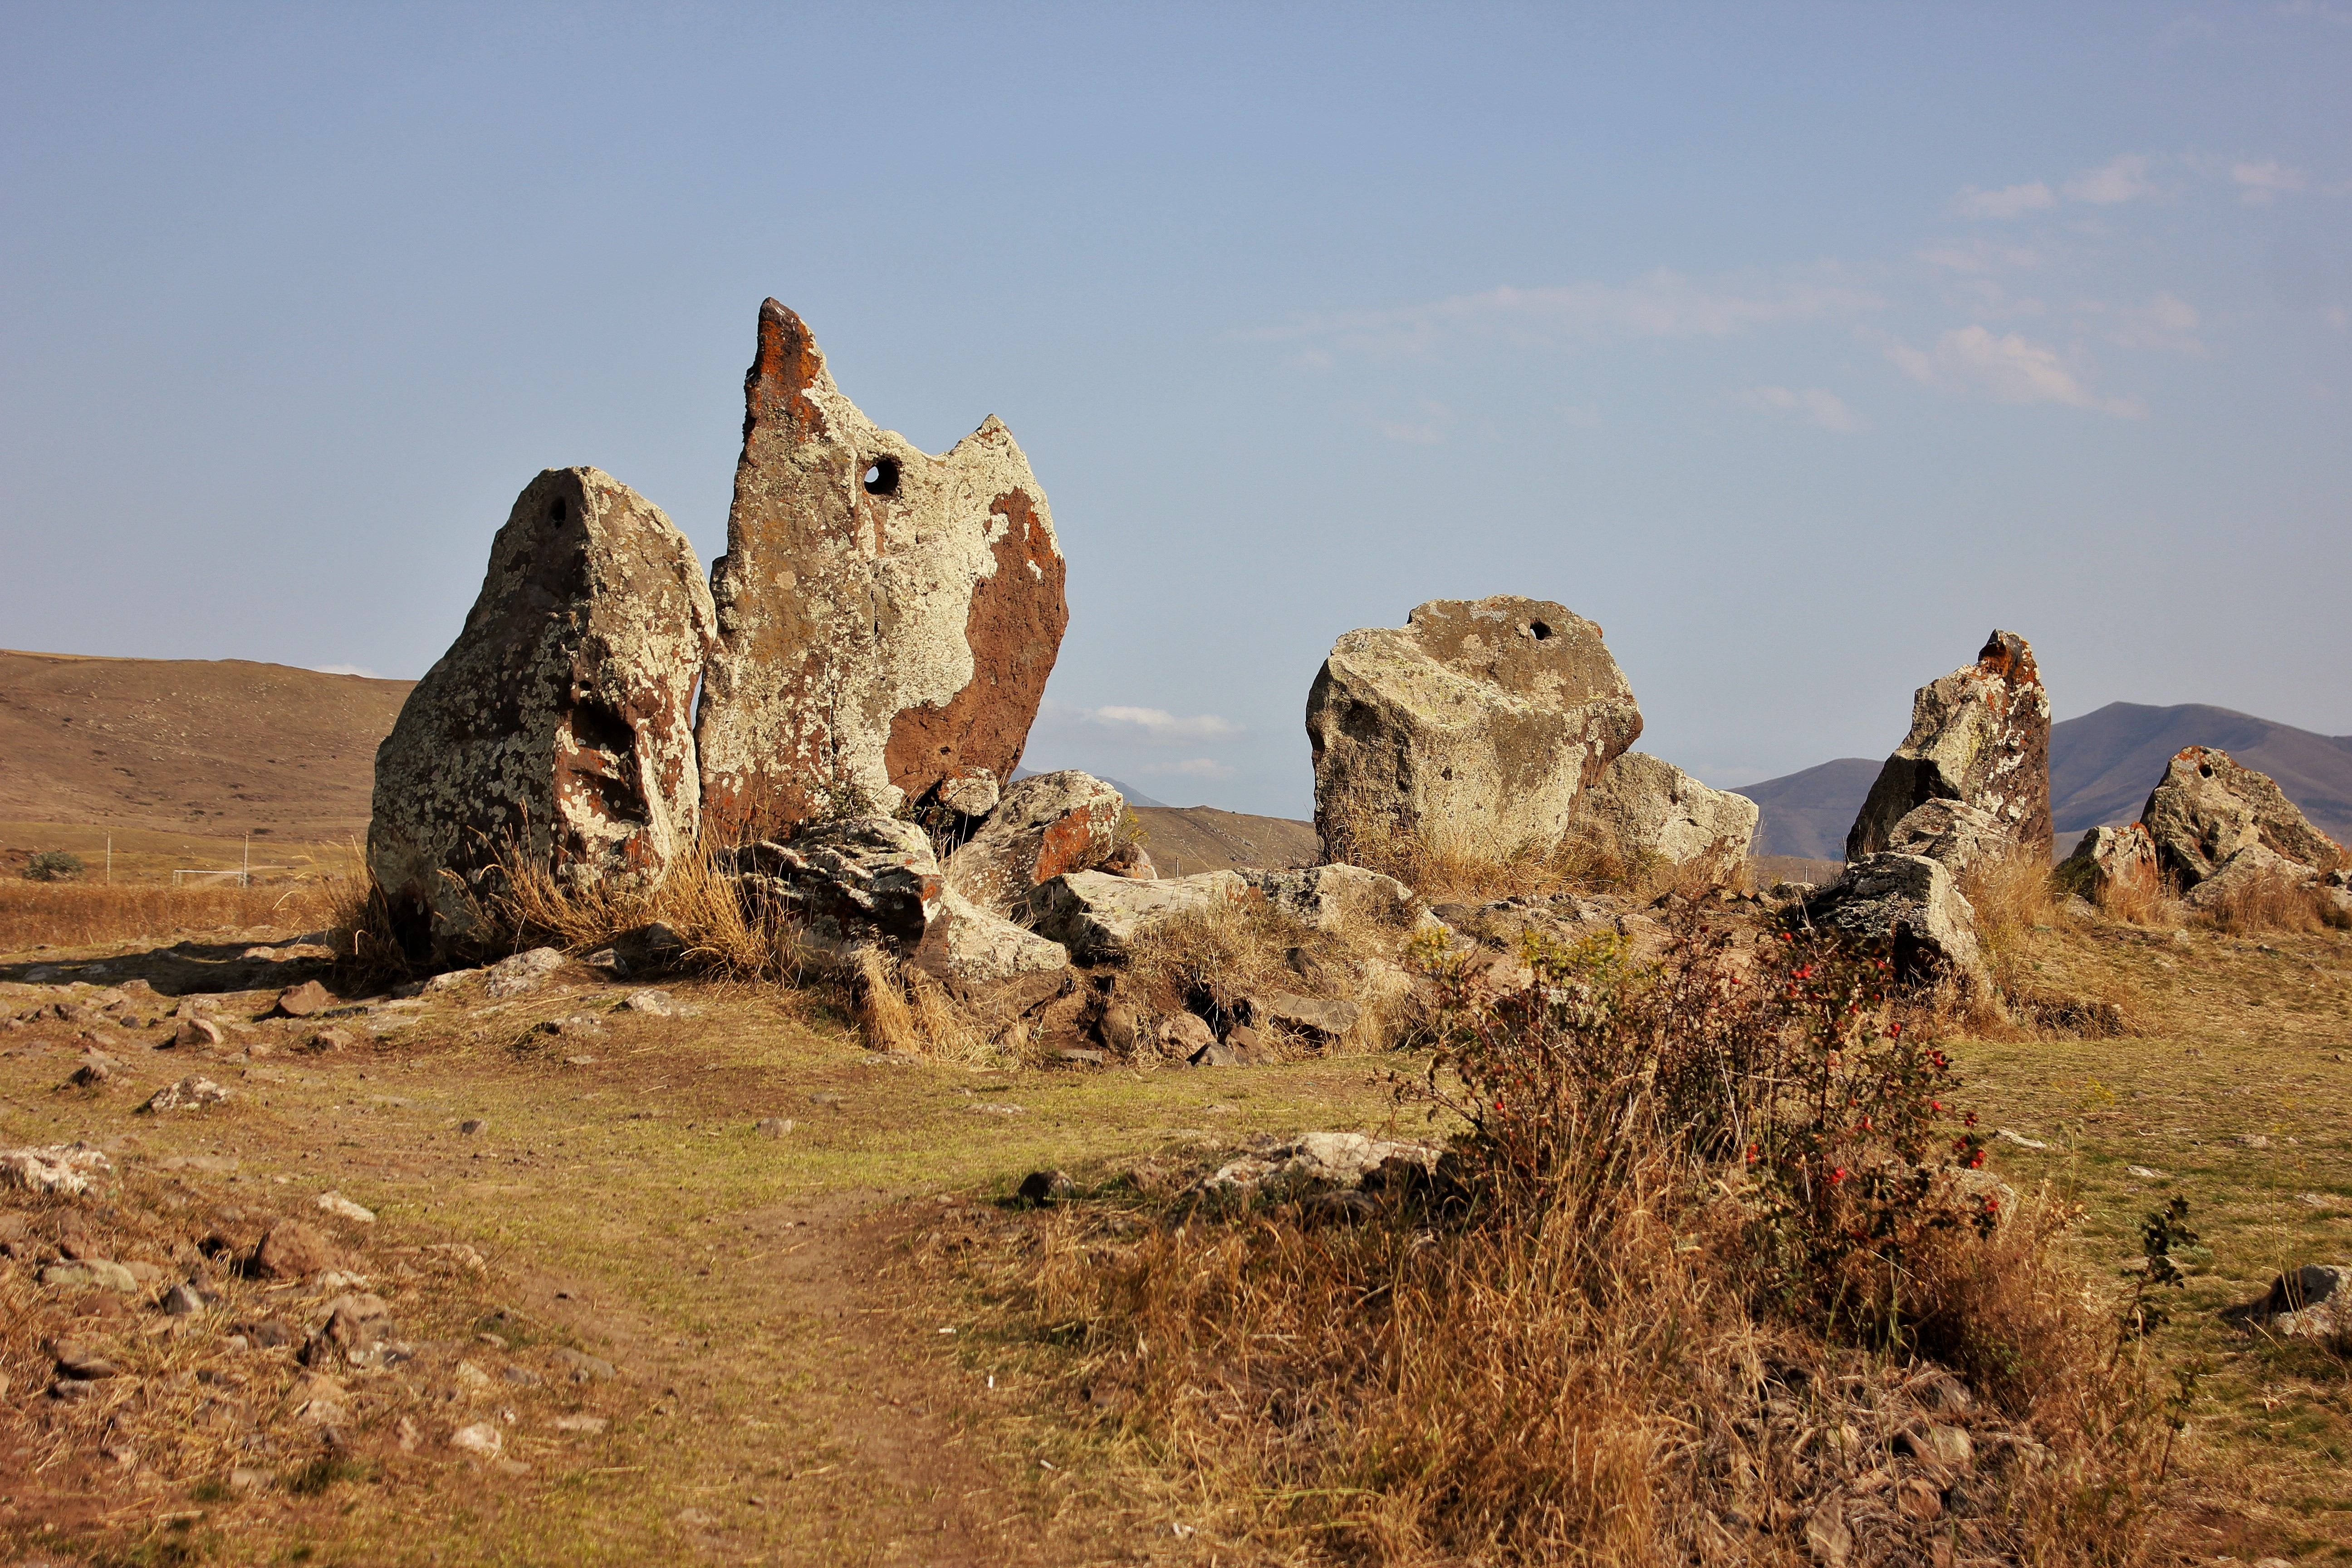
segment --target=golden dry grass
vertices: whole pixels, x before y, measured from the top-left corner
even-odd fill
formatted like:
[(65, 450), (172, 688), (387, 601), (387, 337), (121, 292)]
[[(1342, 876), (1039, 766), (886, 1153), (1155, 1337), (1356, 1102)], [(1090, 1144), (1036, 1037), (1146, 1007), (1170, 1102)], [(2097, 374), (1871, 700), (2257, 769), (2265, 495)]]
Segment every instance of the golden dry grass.
[[(1711, 1028), (1675, 996), (1762, 1019), (1764, 1005), (1736, 965), (1696, 973), (1696, 990), (1667, 975), (1623, 980), (1612, 952), (1549, 964), (1547, 986), (1579, 973), (1620, 974), (1567, 1004), (1585, 1043), (1561, 1073), (1532, 1058), (1492, 1059), (1465, 1084), (1523, 1083), (1528, 1105), (1454, 1141), (1460, 1175), (1383, 1189), (1366, 1213), (1279, 1192), (1235, 1208), (1134, 1183), (1039, 1220), (1029, 1250), (984, 1270), (1026, 1332), (1061, 1355), (1069, 1389), (1221, 1522), (1219, 1544), (1252, 1557), (1299, 1562), (1802, 1563), (1809, 1533), (1840, 1534), (1839, 1562), (1924, 1563), (1935, 1542), (1996, 1561), (2090, 1564), (2139, 1562), (2155, 1518), (2166, 1428), (2153, 1371), (2076, 1274), (2067, 1249), (2076, 1211), (2044, 1194), (1990, 1228), (1939, 1223), (1929, 1207), (1897, 1215), (1899, 1250), (1845, 1249), (1843, 1229), (1867, 1214), (1831, 1205), (1830, 1249), (1794, 1289), (1759, 1287), (1780, 1258), (1768, 1196), (1666, 1088), (1686, 1052), (1656, 1026)], [(1928, 1425), (1969, 1430), (1978, 1459), (1965, 1477), (1903, 1458)], [(1533, 989), (1450, 1019), (1492, 1039), (1535, 1027)], [(1712, 1044), (1687, 1058), (1703, 1094)], [(1777, 1097), (1780, 1069), (1766, 1067), (1759, 1092)]]
[(335, 885), (310, 882), (251, 888), (10, 881), (0, 881), (0, 952), (24, 952), (37, 945), (74, 948), (228, 929), (328, 926)]

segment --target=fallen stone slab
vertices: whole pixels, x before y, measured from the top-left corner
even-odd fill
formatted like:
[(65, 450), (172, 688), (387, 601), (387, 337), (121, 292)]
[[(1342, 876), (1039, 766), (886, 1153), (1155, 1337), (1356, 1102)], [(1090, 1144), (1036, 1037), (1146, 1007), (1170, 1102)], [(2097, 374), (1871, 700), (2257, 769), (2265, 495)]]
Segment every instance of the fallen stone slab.
[(1093, 871), (1060, 875), (1031, 890), (1024, 908), (1037, 934), (1062, 944), (1079, 963), (1097, 963), (1123, 957), (1139, 936), (1182, 915), (1220, 910), (1237, 903), (1247, 892), (1247, 883), (1234, 871), (1222, 870), (1186, 877), (1139, 881)]
[(1072, 962), (1066, 947), (976, 905), (950, 887), (942, 892), (938, 911), (908, 961), (912, 966), (942, 981), (973, 984), (994, 984), (1031, 974), (1050, 973), (1067, 969)]
[(1734, 793), (1710, 788), (1659, 757), (1628, 750), (1612, 759), (1580, 796), (1571, 818), (1570, 835), (1605, 863), (1595, 869), (1619, 876), (1670, 869), (1677, 881), (1724, 885), (1739, 877), (1761, 813), (1756, 803)]
[(919, 944), (939, 908), (942, 886), (935, 853), (925, 831), (913, 822), (882, 816), (857, 816), (814, 826), (788, 843), (766, 840), (733, 850), (728, 868), (753, 897), (772, 900), (795, 921), (803, 948), (814, 956), (843, 961), (873, 945), (902, 957)]
[(233, 1098), (232, 1092), (208, 1079), (191, 1075), (157, 1091), (141, 1109), (152, 1112), (192, 1111), (224, 1103)]
[(2162, 890), (2162, 877), (2154, 842), (2144, 823), (2135, 822), (2127, 825), (2093, 827), (2084, 834), (2069, 858), (2053, 873), (2056, 886), (2088, 898), (2095, 905), (2104, 907), (2121, 900), (2138, 901), (2155, 899)]
[(1947, 978), (1966, 993), (1975, 994), (1990, 986), (1990, 971), (1977, 938), (1975, 913), (1944, 866), (1925, 857), (1879, 852), (1850, 865), (1838, 881), (1809, 896), (1791, 910), (1800, 921), (1868, 952), (1888, 959), (1897, 981), (1916, 984)]
[(1274, 1143), (1223, 1165), (1187, 1190), (1191, 1195), (1232, 1199), (1260, 1195), (1297, 1196), (1318, 1191), (1354, 1190), (1392, 1163), (1433, 1173), (1444, 1147), (1433, 1143), (1379, 1139), (1357, 1132), (1313, 1131), (1286, 1142)]
[(104, 1152), (83, 1142), (0, 1150), (0, 1184), (15, 1186), (39, 1193), (83, 1194), (93, 1180), (112, 1171), (110, 1162)]
[(1118, 830), (1127, 807), (1118, 788), (1078, 770), (1066, 770), (1024, 779), (1010, 785), (973, 837), (950, 855), (944, 873), (947, 887), (984, 910), (1003, 916), (1013, 912), (1030, 889), (1057, 875), (1097, 868), (1114, 853)]
[(1409, 927), (1429, 915), (1428, 908), (1410, 887), (1393, 878), (1349, 864), (1334, 862), (1304, 868), (1269, 870), (1245, 868), (1236, 873), (1274, 909), (1316, 930), (1334, 932), (1368, 926)]
[(492, 964), (486, 971), (485, 993), (492, 998), (506, 999), (528, 994), (543, 987), (567, 963), (564, 953), (551, 947), (541, 947), (513, 954)]

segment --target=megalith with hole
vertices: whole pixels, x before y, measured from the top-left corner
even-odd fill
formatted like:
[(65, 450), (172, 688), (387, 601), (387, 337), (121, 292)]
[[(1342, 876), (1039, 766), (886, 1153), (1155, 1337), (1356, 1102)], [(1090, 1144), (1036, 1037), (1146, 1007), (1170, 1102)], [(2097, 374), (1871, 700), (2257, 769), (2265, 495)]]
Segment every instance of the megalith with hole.
[(1501, 595), (1474, 601), (1431, 601), (1413, 609), (1405, 627), (1357, 629), (1339, 637), (1311, 688), (1306, 713), (1316, 778), (1316, 818), (1328, 859), (1352, 861), (1381, 847), (1444, 859), (1487, 861), (1555, 851), (1572, 826), (1579, 797), (1641, 734), (1643, 719), (1625, 677), (1603, 642), (1601, 627), (1555, 603)]
[(807, 324), (772, 299), (761, 305), (726, 552), (712, 569), (719, 645), (709, 666), (698, 727), (705, 817), (719, 837), (737, 843), (774, 836), (803, 821), (931, 804), (962, 780), (1008, 781), (1021, 757), (1066, 623), (1065, 566), (1044, 492), (1008, 429), (993, 416), (948, 452), (935, 457), (874, 424), (837, 389)]

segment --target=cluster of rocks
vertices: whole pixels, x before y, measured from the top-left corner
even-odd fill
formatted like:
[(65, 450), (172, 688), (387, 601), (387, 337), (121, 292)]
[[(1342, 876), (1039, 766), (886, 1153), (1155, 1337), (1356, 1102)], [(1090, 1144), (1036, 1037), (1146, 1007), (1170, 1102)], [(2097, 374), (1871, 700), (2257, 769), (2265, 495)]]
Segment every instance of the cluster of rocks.
[(1339, 638), (1310, 688), (1306, 718), (1315, 769), (1316, 823), (1328, 859), (1345, 861), (1368, 849), (1408, 843), (1437, 857), (1495, 861), (1577, 847), (1618, 873), (1670, 866), (1682, 877), (1727, 881), (1745, 859), (1759, 812), (1747, 798), (1706, 787), (1664, 761), (1631, 751), (1643, 721), (1625, 676), (1604, 644), (1601, 627), (1555, 603), (1501, 595), (1473, 601), (1431, 601), (1412, 609), (1404, 628), (1360, 628)]
[(2103, 904), (2143, 902), (2175, 889), (2190, 909), (2208, 910), (2243, 893), (2267, 887), (2288, 888), (2316, 895), (2352, 914), (2352, 856), (2312, 824), (2267, 775), (2239, 764), (2220, 749), (2191, 745), (2173, 756), (2135, 823), (2090, 829), (2059, 869), (2063, 883)]
[(1978, 937), (1976, 914), (1958, 882), (2011, 855), (2026, 855), (2046, 866), (2052, 843), (2049, 773), (2050, 703), (2031, 646), (2016, 633), (1995, 629), (1971, 663), (1915, 691), (1911, 729), (1884, 765), (1847, 837), (1847, 866), (1827, 888), (1792, 888), (1795, 919), (1889, 958), (1898, 979), (1910, 983), (1945, 982), (1964, 996), (1990, 994), (1990, 972)]
[(772, 299), (761, 305), (728, 542), (706, 587), (692, 547), (656, 506), (593, 468), (548, 469), (525, 488), (495, 541), (481, 591), (457, 639), (413, 691), (378, 753), (368, 861), (402, 944), (413, 959), (441, 958), (475, 925), (476, 905), (510, 858), (549, 868), (567, 886), (656, 882), (709, 824), (730, 844), (787, 837), (801, 823), (925, 805), (967, 820), (988, 813), (1018, 763), (1066, 624), (1065, 568), (1045, 496), (1009, 431), (992, 417), (945, 455), (929, 456), (870, 421), (840, 393), (806, 324)]

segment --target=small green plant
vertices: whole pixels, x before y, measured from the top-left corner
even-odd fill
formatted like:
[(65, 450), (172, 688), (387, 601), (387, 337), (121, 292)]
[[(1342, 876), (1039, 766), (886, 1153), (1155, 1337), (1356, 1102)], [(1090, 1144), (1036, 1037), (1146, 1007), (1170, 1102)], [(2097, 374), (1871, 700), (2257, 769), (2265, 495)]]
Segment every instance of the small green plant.
[(26, 879), (45, 882), (77, 879), (85, 871), (85, 864), (80, 857), (70, 852), (58, 850), (43, 850), (33, 855), (22, 873)]
[(2122, 1310), (2122, 1325), (2127, 1336), (2144, 1337), (2168, 1321), (2169, 1311), (2148, 1295), (2152, 1288), (2183, 1288), (2188, 1278), (2173, 1257), (2174, 1248), (2198, 1246), (2201, 1238), (2186, 1224), (2189, 1207), (2187, 1198), (2175, 1196), (2165, 1208), (2150, 1211), (2141, 1223), (2142, 1268), (2137, 1271), (2133, 1295)]

